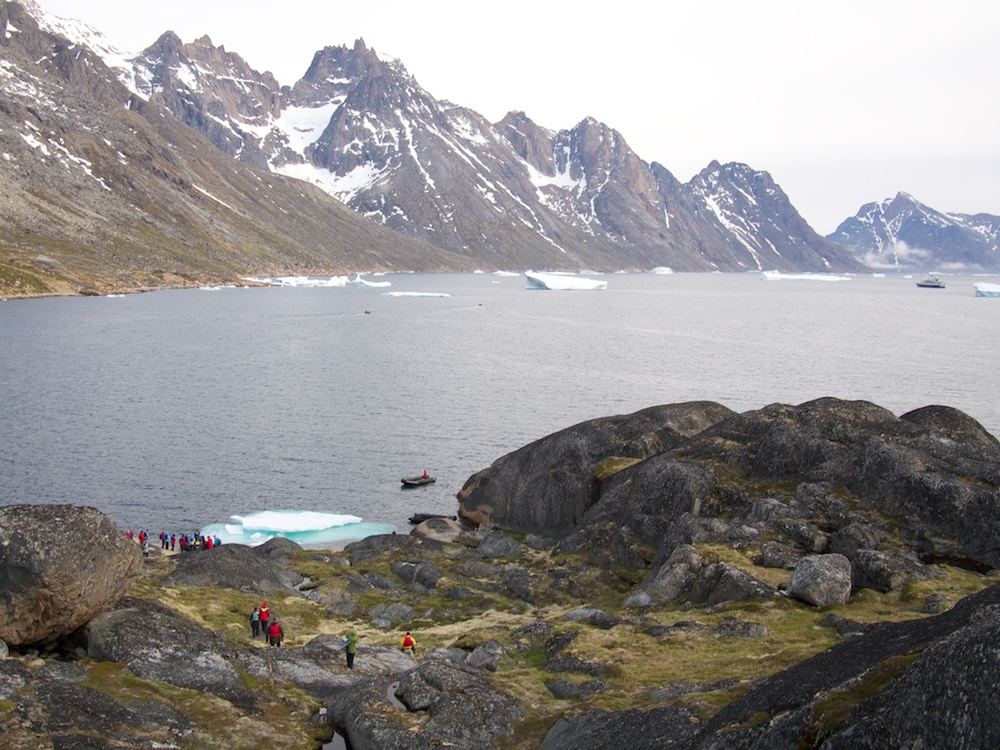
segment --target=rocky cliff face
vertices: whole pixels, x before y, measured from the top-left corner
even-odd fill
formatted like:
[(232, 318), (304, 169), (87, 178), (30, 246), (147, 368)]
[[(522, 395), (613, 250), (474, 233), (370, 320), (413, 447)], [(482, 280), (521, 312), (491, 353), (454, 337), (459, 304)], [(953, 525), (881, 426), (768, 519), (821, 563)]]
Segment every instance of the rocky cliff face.
[(995, 271), (1000, 269), (1000, 217), (984, 214), (945, 213), (932, 209), (905, 193), (899, 193), (894, 198), (866, 204), (860, 208), (856, 215), (845, 220), (827, 238), (848, 248), (860, 259), (873, 268), (901, 270), (931, 270), (965, 272)]

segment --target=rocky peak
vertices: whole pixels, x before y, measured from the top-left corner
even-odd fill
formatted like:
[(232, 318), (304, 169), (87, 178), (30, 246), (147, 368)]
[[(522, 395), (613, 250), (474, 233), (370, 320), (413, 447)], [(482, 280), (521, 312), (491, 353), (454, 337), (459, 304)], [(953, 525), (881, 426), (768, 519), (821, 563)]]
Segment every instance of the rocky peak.
[(983, 214), (975, 216), (943, 213), (930, 208), (907, 193), (901, 191), (893, 198), (863, 205), (855, 215), (842, 222), (828, 238), (848, 248), (867, 265), (877, 268), (918, 269), (946, 268), (961, 271), (982, 271), (1000, 269), (1000, 238), (997, 231), (1000, 226), (1000, 217)]

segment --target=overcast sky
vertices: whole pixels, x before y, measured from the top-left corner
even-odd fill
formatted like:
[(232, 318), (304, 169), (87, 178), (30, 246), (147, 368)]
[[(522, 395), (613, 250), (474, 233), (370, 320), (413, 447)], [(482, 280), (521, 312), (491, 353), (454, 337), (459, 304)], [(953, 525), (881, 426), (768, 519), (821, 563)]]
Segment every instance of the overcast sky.
[(934, 209), (951, 212), (1000, 214), (1000, 128), (997, 121), (1000, 80), (1000, 5), (980, 0), (846, 0), (819, 3), (800, 0), (693, 0), (685, 1), (615, 0), (598, 4), (550, 0), (502, 0), (486, 3), (451, 0), (383, 0), (377, 2), (325, 0), (184, 0), (136, 5), (133, 0), (36, 0), (48, 12), (89, 22), (125, 51), (137, 53), (169, 29), (187, 43), (205, 34), (259, 70), (270, 70), (282, 84), (292, 84), (304, 74), (316, 50), (363, 40), (382, 57), (397, 57), (430, 95), (466, 106), (497, 122), (509, 110), (522, 110), (541, 127), (567, 130), (588, 115), (616, 129), (643, 161), (660, 163), (685, 183), (712, 160), (741, 162), (770, 173), (812, 227), (825, 235), (864, 204), (907, 192)]

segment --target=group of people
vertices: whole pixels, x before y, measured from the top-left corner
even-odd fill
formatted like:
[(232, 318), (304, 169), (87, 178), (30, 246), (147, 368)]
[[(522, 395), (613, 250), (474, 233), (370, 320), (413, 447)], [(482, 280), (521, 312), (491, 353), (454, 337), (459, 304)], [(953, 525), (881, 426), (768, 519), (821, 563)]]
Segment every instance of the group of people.
[[(348, 669), (353, 669), (357, 648), (359, 636), (355, 628), (352, 628), (342, 640), (346, 657), (346, 661)], [(409, 654), (412, 658), (416, 658), (415, 654), (416, 642), (410, 631), (408, 629), (400, 642), (400, 647), (403, 652)]]
[[(206, 550), (212, 549), (223, 544), (218, 536), (203, 535), (199, 532), (178, 535), (161, 531), (159, 535), (160, 546), (161, 550), (175, 552), (179, 546), (181, 552)], [(136, 541), (140, 544), (144, 556), (149, 556), (149, 543), (150, 537), (149, 532), (142, 530), (136, 533), (129, 529), (125, 535), (131, 540)]]
[(276, 616), (273, 616), (265, 600), (260, 607), (255, 607), (250, 617), (250, 621), (252, 638), (255, 639), (259, 636), (263, 636), (266, 642), (273, 647), (279, 647), (284, 637), (283, 626)]

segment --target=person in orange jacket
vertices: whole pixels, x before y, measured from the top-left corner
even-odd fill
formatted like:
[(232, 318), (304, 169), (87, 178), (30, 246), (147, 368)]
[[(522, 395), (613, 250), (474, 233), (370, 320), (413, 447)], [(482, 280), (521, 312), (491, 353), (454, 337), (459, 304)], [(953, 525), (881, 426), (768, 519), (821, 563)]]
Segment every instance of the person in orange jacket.
[(259, 609), (259, 617), (261, 626), (261, 630), (266, 639), (268, 632), (268, 628), (270, 617), (270, 611), (266, 601), (264, 601)]

